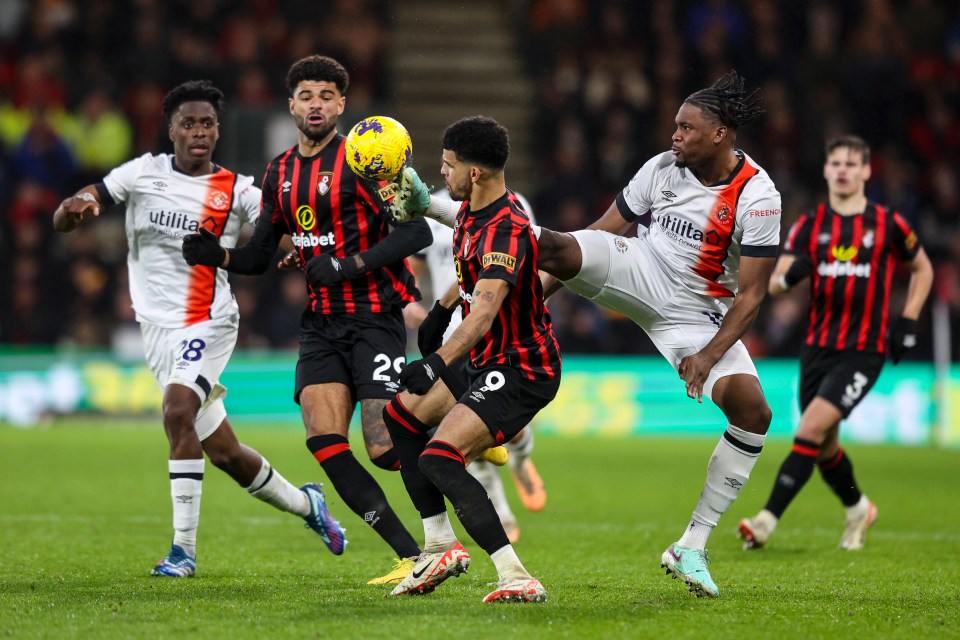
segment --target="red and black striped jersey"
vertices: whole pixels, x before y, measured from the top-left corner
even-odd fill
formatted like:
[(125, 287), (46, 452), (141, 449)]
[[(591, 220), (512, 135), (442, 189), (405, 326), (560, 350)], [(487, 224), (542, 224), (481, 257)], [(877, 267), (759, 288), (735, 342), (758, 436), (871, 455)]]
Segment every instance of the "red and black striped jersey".
[(538, 272), (538, 246), (528, 219), (515, 194), (508, 190), (502, 197), (479, 211), (470, 211), (469, 202), (463, 202), (457, 217), (453, 239), (454, 261), (465, 318), (469, 315), (473, 292), (479, 280), (491, 278), (507, 281), (511, 287), (489, 332), (471, 349), (470, 358), (475, 368), (505, 365), (517, 368), (525, 378), (533, 380), (549, 380), (560, 374), (561, 358), (549, 313), (544, 304), (543, 290)]
[[(315, 255), (331, 254), (337, 257), (351, 256), (369, 249), (388, 235), (389, 229), (384, 199), (393, 187), (390, 183), (361, 180), (349, 168), (344, 159), (344, 136), (337, 134), (318, 155), (309, 158), (303, 157), (294, 146), (268, 163), (262, 186), (263, 195), (260, 219), (271, 221), (277, 236), (290, 233), (303, 265)], [(317, 313), (327, 314), (334, 313), (386, 312), (420, 298), (412, 273), (405, 259), (364, 274), (355, 279), (315, 288), (307, 283), (310, 308)]]
[(881, 205), (870, 203), (862, 214), (844, 216), (834, 212), (824, 203), (810, 213), (801, 215), (791, 228), (784, 248), (787, 253), (807, 257), (812, 261), (811, 294), (806, 344), (825, 348), (885, 353), (887, 332), (890, 323), (889, 308), (891, 284), (898, 261), (911, 261), (921, 247), (917, 235), (902, 216)]

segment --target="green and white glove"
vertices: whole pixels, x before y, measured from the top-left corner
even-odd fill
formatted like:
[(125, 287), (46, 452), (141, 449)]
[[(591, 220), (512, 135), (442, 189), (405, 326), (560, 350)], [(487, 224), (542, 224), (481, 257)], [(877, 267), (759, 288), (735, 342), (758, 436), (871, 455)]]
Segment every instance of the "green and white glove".
[(399, 223), (408, 221), (418, 216), (423, 216), (431, 204), (429, 190), (412, 167), (405, 167), (397, 177), (397, 193), (390, 205), (390, 213), (394, 220)]

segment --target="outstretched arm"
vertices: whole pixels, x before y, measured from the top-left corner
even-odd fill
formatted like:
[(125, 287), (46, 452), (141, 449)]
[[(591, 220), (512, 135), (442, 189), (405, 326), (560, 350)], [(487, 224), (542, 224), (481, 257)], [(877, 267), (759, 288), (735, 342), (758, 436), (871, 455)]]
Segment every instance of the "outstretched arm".
[(742, 337), (754, 322), (765, 293), (775, 262), (774, 258), (766, 258), (742, 256), (740, 264), (739, 291), (730, 310), (726, 314), (715, 336), (698, 352), (683, 358), (678, 367), (680, 378), (686, 381), (687, 396), (702, 402), (703, 385), (713, 367), (732, 345)]
[(88, 185), (72, 196), (64, 200), (55, 212), (53, 218), (53, 228), (59, 232), (69, 232), (74, 230), (88, 217), (98, 217), (104, 206), (98, 191), (94, 185)]
[[(400, 374), (400, 383), (412, 393), (422, 395), (427, 393), (448, 365), (468, 353), (471, 349), (490, 329), (511, 287), (508, 282), (500, 279), (486, 278), (478, 282), (473, 293), (469, 313), (447, 342), (422, 359), (409, 363)], [(452, 289), (442, 300), (444, 304), (451, 304), (454, 299)]]
[(432, 233), (426, 221), (421, 218), (412, 220), (398, 225), (382, 240), (366, 251), (340, 258), (327, 254), (321, 254), (310, 259), (306, 265), (307, 278), (313, 286), (327, 286), (343, 280), (351, 280), (369, 272), (400, 261), (422, 250), (432, 242)]
[(266, 271), (270, 264), (283, 234), (265, 216), (261, 216), (257, 223), (253, 235), (248, 243), (242, 247), (231, 249), (225, 249), (221, 246), (217, 237), (206, 229), (201, 228), (200, 233), (190, 234), (183, 238), (182, 253), (186, 262), (191, 265), (201, 265), (218, 267), (233, 272), (248, 275), (260, 274)]

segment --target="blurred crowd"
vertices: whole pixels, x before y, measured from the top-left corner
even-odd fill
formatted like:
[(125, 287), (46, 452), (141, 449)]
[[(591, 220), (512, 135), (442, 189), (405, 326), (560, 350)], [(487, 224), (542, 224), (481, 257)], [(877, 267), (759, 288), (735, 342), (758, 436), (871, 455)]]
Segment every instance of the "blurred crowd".
[[(770, 172), (784, 198), (784, 232), (797, 215), (825, 197), (822, 169), (824, 139), (848, 131), (865, 137), (875, 150), (868, 196), (894, 206), (916, 226), (937, 270), (935, 296), (951, 308), (955, 342), (960, 342), (960, 227), (955, 223), (960, 197), (960, 13), (956, 2), (928, 0), (791, 1), (787, 0), (502, 0), (537, 92), (535, 127), (537, 178), (532, 200), (542, 224), (563, 230), (582, 228), (601, 214), (646, 158), (668, 148), (673, 119), (683, 98), (734, 67), (762, 91), (767, 112), (763, 120), (740, 131), (739, 144)], [(53, 233), (49, 219), (60, 200), (136, 154), (171, 151), (159, 105), (166, 90), (187, 79), (210, 78), (225, 91), (233, 125), (220, 144), (244, 145), (257, 156), (250, 166), (230, 166), (259, 176), (267, 159), (260, 143), (246, 145), (242, 114), (286, 114), (284, 77), (290, 62), (317, 51), (338, 57), (351, 72), (350, 108), (359, 114), (390, 107), (390, 3), (376, 0), (3, 0), (0, 4), (0, 272), (0, 344), (138, 347), (137, 332), (127, 292), (123, 220), (115, 211), (67, 236)], [(273, 271), (264, 277), (233, 279), (242, 315), (240, 345), (255, 348), (294, 347), (304, 295), (302, 275)], [(561, 294), (551, 305), (566, 352), (651, 353), (652, 345), (633, 324), (574, 296)], [(794, 355), (798, 350), (805, 318), (802, 295), (768, 301), (749, 341), (755, 355)], [(930, 357), (929, 329), (922, 336), (918, 357)]]
[[(162, 98), (171, 87), (190, 79), (211, 79), (226, 93), (229, 119), (215, 158), (225, 162), (222, 151), (229, 146), (260, 150), (262, 134), (240, 140), (245, 114), (253, 114), (255, 123), (268, 122), (261, 114), (287, 112), (285, 76), (291, 62), (319, 51), (338, 58), (351, 71), (350, 105), (362, 113), (387, 100), (390, 81), (384, 63), (389, 31), (388, 16), (374, 8), (376, 0), (339, 0), (335, 2), (250, 0), (2, 0), (0, 8), (0, 269), (5, 275), (0, 286), (0, 344), (108, 346), (135, 351), (138, 347), (138, 332), (127, 291), (123, 216), (114, 211), (68, 235), (54, 234), (50, 219), (59, 202), (82, 186), (101, 180), (108, 171), (142, 152), (167, 153), (173, 151), (161, 111)], [(305, 296), (302, 275), (272, 272), (264, 278), (239, 278), (234, 286), (243, 316), (241, 346), (286, 348), (297, 344), (298, 320)], [(269, 156), (258, 152), (252, 162), (229, 168), (253, 174), (258, 185)], [(291, 142), (296, 132), (285, 116)]]
[[(684, 98), (734, 67), (763, 94), (765, 119), (741, 129), (737, 144), (768, 170), (783, 197), (783, 235), (798, 215), (827, 197), (822, 173), (824, 140), (840, 133), (857, 133), (871, 144), (873, 176), (867, 186), (867, 196), (896, 208), (915, 226), (937, 269), (934, 296), (951, 308), (955, 361), (960, 353), (960, 224), (960, 4), (933, 0), (790, 1), (786, 0), (660, 0), (644, 2), (609, 0), (532, 0), (525, 4), (527, 30), (524, 40), (531, 76), (539, 79), (538, 134), (542, 183), (533, 203), (544, 223), (566, 231), (581, 228), (599, 216), (647, 158), (668, 149), (677, 109)], [(632, 351), (651, 347), (646, 339), (624, 338), (623, 320), (570, 295), (554, 313), (565, 318), (561, 340), (566, 350)], [(805, 296), (792, 295), (767, 301), (749, 339), (752, 354), (796, 355), (805, 323)], [(930, 329), (924, 331), (915, 357), (931, 357)], [(896, 309), (902, 302), (902, 285), (893, 297)], [(921, 323), (929, 328), (930, 304)]]

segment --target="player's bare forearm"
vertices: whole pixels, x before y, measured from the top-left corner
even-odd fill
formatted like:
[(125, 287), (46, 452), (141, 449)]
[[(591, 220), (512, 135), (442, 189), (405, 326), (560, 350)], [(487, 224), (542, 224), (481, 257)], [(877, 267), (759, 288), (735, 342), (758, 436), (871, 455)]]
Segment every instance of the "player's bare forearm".
[(472, 296), (469, 313), (447, 341), (436, 352), (448, 364), (465, 355), (477, 344), (484, 335), (488, 333), (496, 317), (509, 290), (510, 285), (505, 281), (488, 279), (479, 282)]
[(788, 270), (795, 260), (795, 256), (788, 254), (782, 254), (777, 260), (776, 265), (768, 283), (768, 293), (772, 296), (778, 296), (790, 290), (784, 279)]
[(72, 196), (63, 201), (53, 215), (53, 226), (56, 231), (66, 233), (74, 230), (89, 216), (98, 217), (102, 209), (102, 204), (97, 193), (96, 188), (91, 185), (82, 189)]
[(762, 296), (745, 299), (741, 293), (736, 299), (730, 310), (726, 314), (717, 333), (701, 351), (710, 357), (714, 362), (719, 361), (730, 347), (743, 337), (756, 319), (762, 299)]
[(447, 309), (453, 309), (459, 302), (459, 283), (454, 283), (439, 299), (440, 304)]
[(907, 296), (902, 313), (903, 317), (914, 320), (918, 318), (931, 290), (934, 277), (933, 266), (922, 247), (910, 263), (911, 274), (908, 286)]
[(701, 351), (713, 358), (715, 362), (721, 358), (732, 345), (742, 338), (754, 321), (767, 290), (775, 262), (773, 258), (743, 257), (741, 259), (739, 283), (739, 291), (731, 308), (725, 316), (716, 335)]

